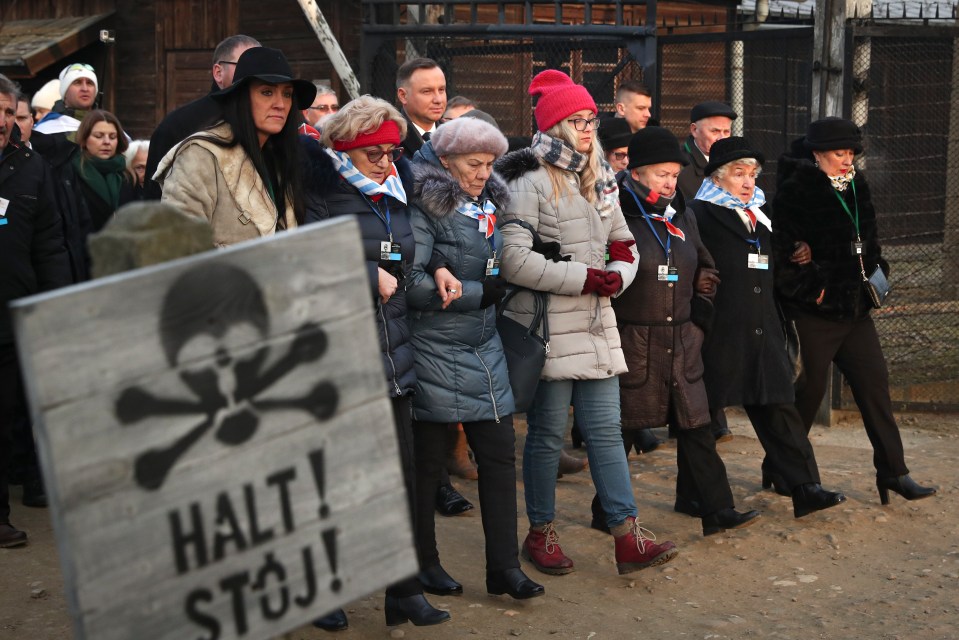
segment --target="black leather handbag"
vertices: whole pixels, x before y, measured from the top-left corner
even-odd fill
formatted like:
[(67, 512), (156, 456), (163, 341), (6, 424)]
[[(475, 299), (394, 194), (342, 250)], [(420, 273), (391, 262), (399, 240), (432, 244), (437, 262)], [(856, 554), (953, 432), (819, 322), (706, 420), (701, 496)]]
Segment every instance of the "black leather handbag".
[(503, 312), (509, 299), (522, 289), (514, 289), (509, 291), (499, 305), (497, 317), (497, 328), (504, 350), (507, 363), (510, 384), (514, 398), (516, 412), (525, 412), (532, 402), (549, 350), (548, 305), (549, 294), (537, 291), (530, 291), (534, 298), (534, 314), (528, 326), (504, 315)]

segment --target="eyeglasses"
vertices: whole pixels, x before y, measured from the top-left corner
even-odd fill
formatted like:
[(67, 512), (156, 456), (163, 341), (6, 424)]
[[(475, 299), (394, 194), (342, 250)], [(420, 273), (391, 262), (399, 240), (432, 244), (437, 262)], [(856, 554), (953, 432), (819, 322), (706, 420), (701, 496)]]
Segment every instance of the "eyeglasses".
[(220, 60), (215, 63), (222, 66), (223, 65), (234, 65), (234, 66), (238, 64), (236, 61), (232, 61)]
[(626, 152), (612, 152), (611, 154), (613, 157), (617, 162), (621, 162), (622, 161), (628, 157), (628, 153)]
[(340, 105), (334, 104), (336, 105), (322, 105), (312, 106), (308, 107), (308, 110), (316, 110), (324, 112), (335, 112), (340, 109)]
[(389, 156), (389, 159), (392, 163), (398, 161), (402, 156), (404, 151), (404, 147), (395, 147), (387, 152), (379, 148), (366, 149), (362, 150), (371, 164), (378, 164), (384, 156)]
[(578, 118), (567, 120), (577, 131), (585, 131), (589, 128), (595, 130), (599, 128), (600, 124), (600, 120), (597, 116), (597, 118), (588, 119)]

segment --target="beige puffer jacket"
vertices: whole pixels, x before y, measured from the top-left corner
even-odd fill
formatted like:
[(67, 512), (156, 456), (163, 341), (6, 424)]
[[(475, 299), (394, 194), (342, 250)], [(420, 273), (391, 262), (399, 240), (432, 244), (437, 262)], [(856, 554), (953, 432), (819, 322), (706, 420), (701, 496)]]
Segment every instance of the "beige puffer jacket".
[[(277, 209), (262, 179), (248, 156), (241, 146), (221, 147), (208, 139), (214, 137), (224, 140), (232, 139), (231, 127), (224, 123), (212, 129), (192, 135), (170, 150), (161, 161), (154, 178), (162, 186), (162, 201), (176, 207), (185, 213), (206, 218), (212, 227), (214, 244), (219, 247), (229, 246), (240, 242), (274, 234), (277, 226)], [(286, 229), (297, 227), (293, 204), (287, 199), (285, 210)]]
[[(507, 225), (502, 228), (502, 275), (513, 284), (536, 290), (549, 292), (549, 311), (550, 351), (541, 378), (547, 380), (604, 379), (627, 372), (614, 312), (608, 297), (582, 293), (588, 268), (616, 271), (622, 277), (624, 290), (634, 280), (637, 271), (639, 255), (633, 246), (634, 262), (604, 262), (608, 242), (633, 240), (618, 203), (605, 218), (578, 192), (578, 174), (570, 172), (572, 189), (557, 202), (552, 195), (552, 186), (547, 171), (529, 149), (523, 149), (507, 155), (497, 163), (497, 169), (506, 180), (512, 199), (500, 218), (502, 222), (517, 218), (526, 222), (536, 230), (543, 242), (559, 242), (561, 255), (570, 257), (569, 261), (554, 262), (531, 250), (532, 238), (530, 232), (519, 225)], [(530, 321), (533, 310), (532, 294), (519, 293), (510, 300), (505, 314), (527, 325)]]

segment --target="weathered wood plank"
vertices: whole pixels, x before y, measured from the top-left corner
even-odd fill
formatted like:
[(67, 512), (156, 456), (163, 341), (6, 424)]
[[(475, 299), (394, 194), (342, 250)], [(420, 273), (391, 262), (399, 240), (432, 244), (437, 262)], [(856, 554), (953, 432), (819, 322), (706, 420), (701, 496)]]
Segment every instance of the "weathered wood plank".
[(13, 314), (77, 639), (118, 640), (137, 637), (177, 640), (196, 637), (269, 638), (299, 626), (343, 604), (415, 572), (416, 562), (389, 402), (387, 398), (356, 222), (332, 222), (19, 301)]

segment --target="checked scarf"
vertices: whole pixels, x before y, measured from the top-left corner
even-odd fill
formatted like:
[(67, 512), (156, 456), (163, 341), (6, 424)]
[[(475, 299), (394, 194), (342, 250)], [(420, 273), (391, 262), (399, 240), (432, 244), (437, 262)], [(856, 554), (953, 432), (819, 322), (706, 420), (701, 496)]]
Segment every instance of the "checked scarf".
[[(579, 174), (586, 166), (589, 159), (587, 155), (575, 151), (565, 142), (541, 132), (537, 132), (532, 139), (531, 150), (539, 159), (560, 169)], [(610, 216), (618, 203), (618, 188), (616, 184), (615, 175), (608, 163), (604, 160), (602, 164), (603, 174), (598, 176), (595, 184), (596, 202), (595, 207), (600, 216), (604, 218)]]
[(761, 188), (756, 186), (752, 197), (749, 202), (745, 203), (714, 183), (711, 179), (707, 178), (703, 182), (694, 199), (712, 203), (738, 212), (751, 218), (750, 213), (755, 217), (756, 221), (761, 223), (771, 231), (771, 221), (765, 213), (759, 208), (766, 203), (765, 195)]
[[(651, 196), (650, 190), (642, 184), (634, 180), (631, 175), (627, 174), (624, 181), (624, 188), (632, 197), (643, 215), (649, 219), (662, 222), (670, 235), (685, 241), (685, 233), (671, 222), (676, 210), (671, 206), (672, 198), (658, 197), (656, 203), (650, 202)], [(641, 204), (641, 200), (647, 204)]]
[(405, 190), (396, 170), (395, 165), (391, 165), (390, 173), (383, 184), (378, 184), (361, 173), (353, 164), (348, 154), (344, 152), (323, 148), (332, 159), (341, 177), (367, 197), (381, 194), (390, 196), (407, 205), (407, 198)]
[(490, 238), (494, 233), (496, 222), (496, 215), (495, 217), (496, 205), (490, 200), (485, 200), (481, 205), (473, 201), (467, 201), (456, 208), (457, 212), (477, 220), (479, 231), (485, 234), (485, 238)]

